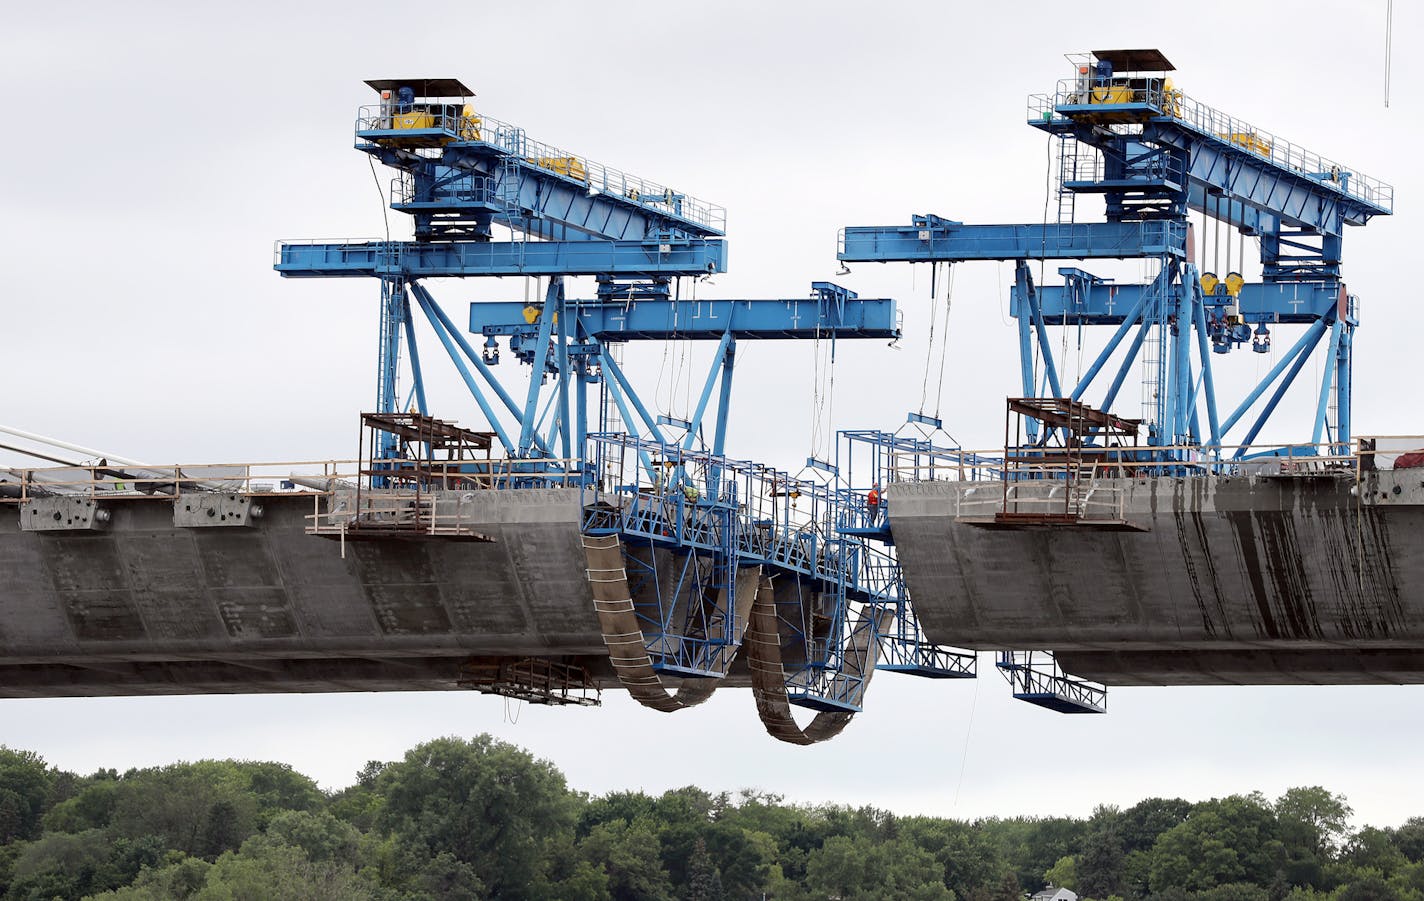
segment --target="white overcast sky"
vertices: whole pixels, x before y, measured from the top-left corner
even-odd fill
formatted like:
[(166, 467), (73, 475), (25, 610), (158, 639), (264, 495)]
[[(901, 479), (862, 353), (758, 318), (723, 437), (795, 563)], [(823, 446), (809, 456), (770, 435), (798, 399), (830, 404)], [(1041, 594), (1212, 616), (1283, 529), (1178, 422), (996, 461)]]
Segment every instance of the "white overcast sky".
[[(896, 428), (920, 403), (929, 316), (927, 271), (904, 265), (862, 267), (836, 278), (835, 239), (839, 226), (906, 223), (918, 211), (974, 222), (1040, 221), (1044, 213), (1045, 137), (1025, 125), (1025, 97), (1070, 74), (1062, 53), (1112, 47), (1161, 47), (1188, 94), (1396, 186), (1399, 214), (1346, 234), (1346, 278), (1364, 303), (1355, 361), (1357, 434), (1419, 433), (1416, 350), (1424, 321), (1406, 280), (1417, 253), (1421, 87), (1418, 7), (1396, 4), (1392, 108), (1384, 108), (1384, 2), (1138, 4), (1105, 10), (1051, 3), (383, 3), (25, 3), (0, 8), (0, 69), (9, 99), (0, 150), (0, 260), (4, 265), (0, 422), (155, 463), (349, 458), (358, 414), (374, 396), (377, 285), (361, 280), (283, 281), (270, 270), (274, 238), (377, 236), (385, 226), (365, 157), (351, 149), (351, 125), (369, 77), (458, 76), (478, 92), (478, 108), (549, 142), (728, 207), (731, 270), (697, 289), (706, 297), (797, 297), (817, 278), (902, 302), (907, 335), (898, 351), (878, 341), (842, 345), (833, 409), (836, 426)], [(1013, 701), (987, 659), (979, 683), (941, 684), (886, 673), (870, 688), (867, 711), (835, 742), (805, 750), (765, 737), (748, 691), (725, 691), (704, 707), (670, 716), (639, 709), (618, 691), (598, 711), (522, 708), (470, 694), (0, 701), (0, 740), (81, 772), (217, 755), (286, 760), (331, 788), (349, 783), (365, 760), (393, 758), (424, 738), (488, 731), (554, 761), (581, 790), (763, 787), (799, 801), (834, 801), (943, 815), (1086, 814), (1100, 801), (1128, 805), (1147, 795), (1207, 796), (1316, 783), (1349, 795), (1361, 822), (1392, 823), (1424, 811), (1424, 784), (1417, 779), (1424, 688), (1123, 689), (1112, 692), (1107, 717), (1062, 717)], [(1004, 395), (1017, 392), (1015, 343), (1005, 304), (1009, 265), (965, 265), (957, 275), (942, 390), (929, 381), (951, 432), (969, 446), (1001, 442)], [(797, 468), (811, 449), (811, 348), (742, 344), (729, 453)], [(630, 367), (681, 416), (686, 387), (669, 388), (681, 354), (656, 346), (629, 349)], [(522, 298), (522, 280), (432, 286), (457, 322), (470, 298)], [(473, 406), (444, 368), (432, 393), (436, 414), (476, 424)], [(1238, 387), (1271, 361), (1243, 352), (1218, 363)]]

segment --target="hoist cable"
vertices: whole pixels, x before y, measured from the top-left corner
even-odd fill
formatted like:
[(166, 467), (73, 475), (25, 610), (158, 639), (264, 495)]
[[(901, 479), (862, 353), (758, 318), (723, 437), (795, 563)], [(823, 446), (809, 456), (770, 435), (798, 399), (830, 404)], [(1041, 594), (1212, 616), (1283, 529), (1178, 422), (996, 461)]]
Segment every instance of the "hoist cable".
[(942, 398), (949, 337), (949, 323), (952, 306), (952, 296), (955, 272), (953, 263), (948, 263), (946, 274), (946, 290), (944, 312), (944, 322), (942, 330), (941, 349), (935, 410), (935, 418), (940, 419)]

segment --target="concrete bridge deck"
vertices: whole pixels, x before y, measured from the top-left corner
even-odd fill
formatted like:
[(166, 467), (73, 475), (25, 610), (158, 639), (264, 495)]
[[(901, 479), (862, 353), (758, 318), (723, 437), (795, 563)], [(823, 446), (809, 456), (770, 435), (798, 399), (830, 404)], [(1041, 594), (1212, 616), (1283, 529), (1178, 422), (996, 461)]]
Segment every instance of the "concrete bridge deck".
[(105, 501), (112, 518), (98, 531), (21, 532), (18, 505), (0, 503), (0, 697), (169, 693), (431, 689), (454, 687), (463, 662), (476, 655), (587, 655), (596, 662), (606, 654), (585, 575), (579, 529), (581, 518), (578, 488), (475, 492), (477, 527), (491, 542), (428, 540), (335, 541), (305, 534), (314, 495), (271, 495), (260, 498), (264, 514), (246, 527), (175, 528), (171, 498), (123, 497)]
[[(933, 641), (979, 649), (1053, 649), (1066, 671), (1110, 685), (1171, 684), (1424, 683), (1424, 473), (1420, 469), (1366, 472), (1362, 480), (1321, 475), (1114, 479), (1094, 480), (1085, 525), (986, 530), (982, 523), (1003, 505), (1003, 487), (993, 482), (896, 483), (888, 488), (888, 512), (916, 613)], [(1060, 481), (1016, 488), (1017, 502), (1034, 509), (1056, 509), (1065, 487)], [(1095, 503), (1106, 520), (1121, 518), (1144, 531), (1097, 528), (1091, 523)]]
[[(96, 531), (23, 531), (18, 504), (0, 505), (0, 697), (23, 697), (235, 692), (451, 689), (471, 657), (556, 657), (579, 662), (605, 687), (616, 687), (586, 574), (578, 488), (474, 492), (471, 527), (492, 541), (396, 540), (338, 541), (306, 535), (313, 494), (262, 496), (263, 516), (237, 528), (175, 527), (171, 498), (132, 496), (105, 500), (110, 520)], [(1114, 531), (1089, 526), (987, 529), (976, 523), (1002, 506), (1002, 487), (993, 482), (896, 483), (887, 488), (889, 515), (915, 609), (931, 640), (976, 649), (1053, 649), (1069, 672), (1109, 684), (1424, 683), (1424, 475), (1415, 469), (1366, 473), (1362, 482), (1336, 477), (1215, 477), (1096, 480), (1090, 500), (1144, 530)], [(1046, 498), (1064, 487), (1048, 483), (1017, 488), (1022, 503)], [(746, 662), (738, 657), (723, 684), (750, 685)]]

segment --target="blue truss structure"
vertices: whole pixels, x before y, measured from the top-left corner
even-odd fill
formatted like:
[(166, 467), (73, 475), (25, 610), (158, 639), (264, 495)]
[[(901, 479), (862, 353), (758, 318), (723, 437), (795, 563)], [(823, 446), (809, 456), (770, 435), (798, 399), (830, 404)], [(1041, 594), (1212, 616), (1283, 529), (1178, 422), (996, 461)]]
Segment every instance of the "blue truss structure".
[[(1179, 462), (1238, 460), (1248, 456), (1348, 454), (1350, 437), (1352, 348), (1359, 306), (1341, 278), (1343, 231), (1393, 211), (1392, 187), (1184, 96), (1165, 74), (1173, 67), (1158, 51), (1099, 51), (1075, 60), (1077, 74), (1029, 101), (1029, 124), (1047, 133), (1057, 147), (1057, 212), (1055, 222), (974, 226), (932, 215), (915, 215), (909, 226), (845, 228), (837, 255), (844, 262), (908, 262), (1015, 261), (1010, 310), (1016, 321), (1023, 397), (1093, 401), (1100, 410), (1125, 416), (1124, 386), (1140, 387), (1147, 442), (1128, 453), (1162, 472), (1186, 475), (1211, 473), (1213, 465), (1179, 466)], [(1063, 712), (1104, 712), (1105, 690), (1063, 672), (1049, 652), (1003, 651), (998, 662), (1018, 698)], [(1252, 450), (1253, 445), (1315, 350), (1326, 346), (1312, 422), (1298, 444)], [(1300, 333), (1264, 376), (1232, 397), (1213, 375), (1213, 357), (1246, 347), (1263, 354), (1272, 348), (1272, 328), (1295, 327)], [(1144, 284), (1118, 284), (1072, 265), (1058, 268), (1061, 285), (1035, 285), (1030, 262), (1136, 258), (1156, 262), (1156, 276)], [(1075, 382), (1065, 380), (1066, 364), (1049, 339), (1048, 326), (1111, 328), (1101, 350)], [(1231, 258), (1231, 234), (1258, 239), (1261, 281), (1248, 284)], [(1227, 233), (1224, 272), (1199, 271), (1208, 246), (1189, 221), (1193, 212), (1216, 224), (1214, 263), (1220, 263), (1220, 232)], [(963, 467), (967, 461), (948, 449), (905, 448), (908, 459)], [(1106, 221), (1077, 222), (1076, 199), (1083, 195), (1102, 195)], [(1056, 430), (1026, 421), (1028, 445), (1047, 446)], [(972, 460), (970, 467), (994, 467), (994, 461)]]
[[(1340, 277), (1343, 229), (1392, 212), (1393, 192), (1390, 186), (1282, 140), (1183, 95), (1165, 74), (1172, 67), (1157, 51), (1102, 51), (1082, 61), (1077, 77), (1060, 82), (1053, 93), (1030, 97), (1029, 124), (1049, 134), (1058, 146), (1058, 221), (1034, 224), (968, 225), (931, 215), (914, 216), (909, 226), (844, 228), (838, 257), (846, 262), (1012, 260), (1016, 266), (1010, 311), (1017, 321), (1023, 396), (1090, 400), (1107, 412), (1125, 406), (1122, 391), (1140, 364), (1147, 446), (1164, 449), (1147, 457), (1164, 461), (1183, 459), (1183, 447), (1199, 448), (1208, 459), (1245, 456), (1312, 354), (1323, 343), (1327, 350), (1312, 423), (1299, 445), (1264, 453), (1344, 453), (1350, 438), (1351, 354), (1359, 307)], [(1275, 326), (1299, 326), (1301, 333), (1263, 378), (1233, 397), (1213, 376), (1212, 357), (1248, 346), (1260, 354), (1269, 351)], [(1035, 285), (1029, 262), (1036, 260), (1144, 259), (1156, 262), (1157, 275), (1146, 284), (1117, 284), (1075, 267), (1061, 267), (1062, 285)], [(1049, 341), (1048, 326), (1110, 326), (1108, 341), (1076, 383), (1065, 380), (1065, 363)], [(1206, 244), (1190, 225), (1192, 211), (1228, 230), (1226, 272), (1199, 272)], [(1230, 260), (1231, 234), (1259, 238), (1262, 280), (1247, 284)], [(1104, 197), (1106, 222), (1076, 222), (1075, 199), (1087, 193)], [(1030, 439), (1047, 440), (1031, 422)]]
[[(618, 533), (649, 656), (656, 670), (680, 677), (717, 677), (724, 672), (728, 643), (737, 643), (737, 568), (756, 564), (798, 586), (785, 605), (785, 632), (800, 649), (785, 658), (791, 701), (819, 710), (858, 711), (865, 682), (846, 665), (847, 650), (874, 621), (857, 613), (864, 605), (895, 607), (894, 629), (876, 637), (888, 660), (935, 659), (948, 666), (914, 624), (894, 554), (868, 537), (864, 496), (724, 455), (737, 341), (773, 339), (895, 338), (900, 334), (894, 300), (861, 298), (840, 286), (816, 281), (807, 297), (770, 300), (706, 300), (681, 297), (682, 282), (725, 270), (725, 214), (722, 208), (530, 138), (521, 128), (476, 114), (469, 90), (453, 79), (368, 81), (382, 100), (357, 112), (355, 147), (395, 171), (389, 205), (414, 219), (414, 241), (279, 242), (274, 267), (284, 278), (378, 278), (381, 289), (376, 410), (430, 413), (416, 323), (424, 318), (508, 457), (519, 461), (511, 487), (578, 484), (584, 493), (587, 533)], [(718, 347), (689, 420), (658, 414), (646, 404), (620, 363), (619, 346), (637, 341), (714, 340)], [(545, 277), (548, 287), (539, 301), (470, 303), (468, 333), (435, 301), (428, 279), (512, 276)], [(532, 373), (523, 391), (506, 387), (497, 373), (503, 353)], [(566, 297), (565, 278), (595, 275), (598, 294), (589, 300)], [(393, 438), (377, 449), (378, 459), (402, 453)], [(908, 651), (896, 645), (899, 635), (913, 636)]]

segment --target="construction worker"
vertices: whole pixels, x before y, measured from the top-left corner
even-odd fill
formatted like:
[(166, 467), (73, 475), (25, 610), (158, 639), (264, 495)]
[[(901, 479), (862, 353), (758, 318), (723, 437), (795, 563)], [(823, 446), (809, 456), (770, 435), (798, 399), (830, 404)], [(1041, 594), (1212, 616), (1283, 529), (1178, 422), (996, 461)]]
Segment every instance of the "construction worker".
[(877, 520), (881, 504), (881, 496), (878, 481), (871, 488), (867, 496), (867, 502), (870, 520), (872, 524)]
[(697, 503), (700, 497), (699, 491), (691, 481), (686, 481), (683, 486), (684, 497), (688, 504), (693, 504)]

